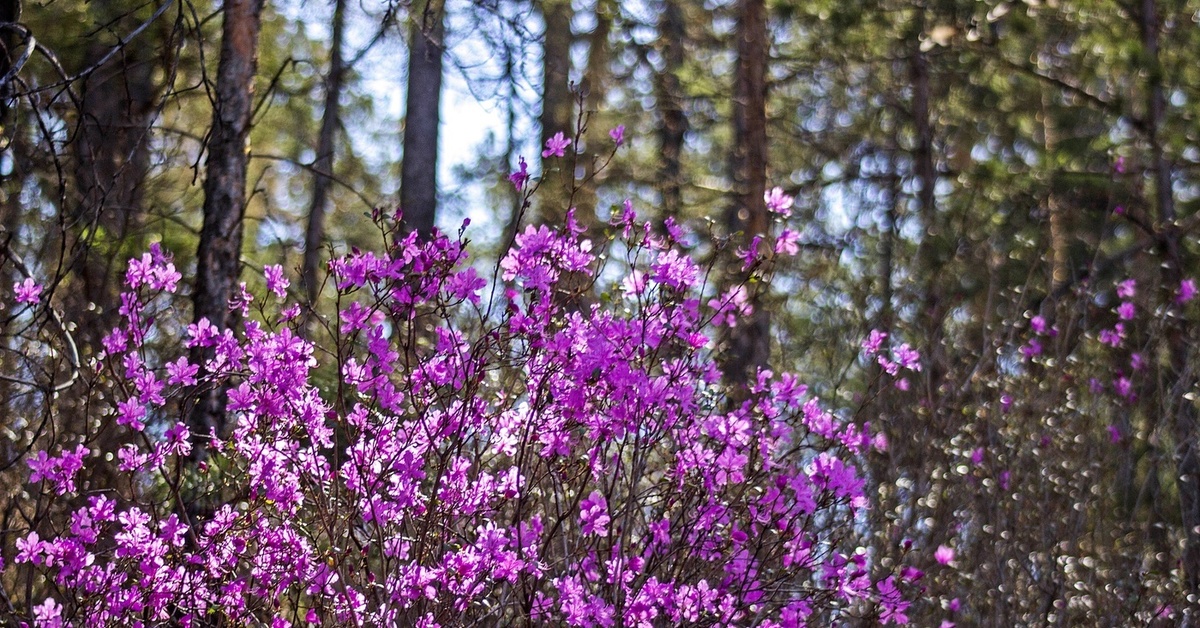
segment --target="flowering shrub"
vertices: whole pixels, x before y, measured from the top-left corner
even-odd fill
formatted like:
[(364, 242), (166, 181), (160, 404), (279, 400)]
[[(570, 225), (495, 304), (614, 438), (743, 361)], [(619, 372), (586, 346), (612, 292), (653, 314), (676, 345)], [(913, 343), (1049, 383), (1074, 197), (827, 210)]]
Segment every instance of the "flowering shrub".
[[(713, 290), (705, 272), (669, 235), (661, 236), (627, 210), (610, 224), (614, 242), (585, 239), (581, 228), (527, 227), (489, 278), (471, 265), (463, 239), (403, 237), (380, 215), (382, 250), (353, 252), (329, 263), (337, 294), (337, 319), (314, 323), (286, 299), (288, 281), (278, 266), (265, 269), (267, 294), (242, 293), (232, 304), (246, 321), (237, 329), (220, 330), (202, 320), (172, 341), (174, 294), (181, 278), (168, 255), (157, 247), (129, 264), (119, 326), (106, 339), (90, 380), (108, 414), (95, 434), (58, 436), (54, 445), (27, 458), (29, 486), (42, 503), (59, 503), (17, 537), (15, 562), (37, 625), (386, 625), (537, 624), (574, 626), (728, 624), (791, 626), (858, 617), (905, 623), (907, 579), (881, 569), (855, 539), (867, 500), (857, 462), (874, 444), (869, 428), (825, 411), (795, 374), (761, 371), (747, 390), (726, 390), (711, 355), (715, 325), (734, 325), (748, 310), (744, 289)], [(192, 433), (184, 417), (198, 389), (227, 389), (228, 436)], [(919, 367), (915, 353), (903, 346), (889, 357), (871, 352), (893, 374)], [(577, 300), (567, 276), (601, 282), (599, 302)], [(106, 467), (120, 480), (94, 490), (79, 479)], [(189, 348), (212, 348), (207, 364), (188, 363)], [(36, 304), (37, 291), (26, 285), (19, 299)]]

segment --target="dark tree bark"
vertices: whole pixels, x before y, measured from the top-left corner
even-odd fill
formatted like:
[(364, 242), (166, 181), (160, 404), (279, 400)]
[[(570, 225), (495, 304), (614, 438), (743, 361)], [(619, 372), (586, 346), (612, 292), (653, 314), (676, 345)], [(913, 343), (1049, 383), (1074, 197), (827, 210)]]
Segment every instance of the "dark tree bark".
[(436, 218), (439, 108), (441, 92), (444, 25), (444, 5), (442, 0), (429, 0), (414, 5), (409, 44), (409, 66), (407, 86), (407, 102), (403, 146), (403, 157), (400, 199), (406, 230), (414, 230), (427, 237), (432, 233)]
[[(77, 336), (82, 347), (99, 347), (99, 340), (117, 322), (118, 268), (139, 246), (126, 246), (127, 239), (140, 235), (144, 215), (143, 198), (150, 157), (150, 128), (161, 89), (153, 74), (156, 69), (155, 46), (139, 40), (86, 76), (80, 85), (79, 119), (72, 142), (77, 205), (67, 212), (71, 251), (72, 289), (66, 292), (68, 307), (77, 312), (89, 312), (89, 304), (94, 304), (96, 315), (83, 318)], [(131, 16), (123, 6), (95, 7), (94, 22), (112, 29), (122, 29)], [(100, 62), (113, 44), (110, 37), (97, 35), (88, 43), (83, 60), (84, 68)]]
[(684, 95), (679, 75), (684, 63), (686, 31), (683, 12), (678, 0), (665, 0), (659, 18), (658, 29), (664, 68), (656, 77), (655, 87), (659, 122), (658, 132), (660, 148), (659, 182), (662, 199), (662, 210), (666, 216), (678, 216), (682, 208), (682, 153), (688, 122), (683, 105)]
[(603, 106), (608, 92), (610, 80), (610, 53), (609, 38), (617, 8), (613, 0), (597, 0), (595, 12), (596, 27), (588, 36), (588, 58), (580, 89), (583, 95), (587, 121), (585, 136), (587, 155), (583, 161), (585, 186), (573, 201), (577, 208), (576, 219), (584, 225), (590, 227), (597, 224), (596, 214), (597, 168), (611, 151), (611, 141), (606, 127), (600, 123), (600, 111)]
[(326, 80), (324, 106), (318, 138), (317, 156), (314, 162), (315, 177), (312, 200), (309, 212), (302, 270), (302, 277), (309, 305), (313, 305), (316, 301), (321, 282), (318, 278), (322, 256), (322, 245), (324, 241), (329, 189), (331, 185), (336, 145), (336, 133), (341, 124), (340, 98), (345, 78), (345, 66), (342, 50), (342, 44), (345, 26), (345, 0), (335, 0), (330, 46), (331, 50), (330, 68)]
[[(573, 116), (573, 98), (570, 86), (570, 51), (573, 40), (571, 25), (573, 12), (570, 0), (542, 0), (542, 12), (545, 23), (542, 66), (543, 72), (540, 151), (548, 139), (560, 132), (570, 139), (576, 131)], [(540, 215), (543, 220), (555, 224), (563, 224), (568, 208), (570, 190), (574, 183), (574, 173), (569, 165), (572, 160), (553, 157), (542, 160), (541, 166), (543, 181), (539, 190)]]
[[(197, 276), (193, 299), (195, 321), (206, 318), (219, 329), (231, 327), (236, 321), (228, 302), (234, 296), (239, 276), (245, 205), (248, 158), (247, 143), (251, 125), (254, 80), (257, 69), (257, 52), (263, 0), (225, 0), (221, 49), (216, 79), (213, 121), (209, 140), (204, 186), (203, 223), (197, 255)], [(222, 434), (225, 424), (225, 390), (205, 389), (200, 391), (190, 417), (192, 431), (200, 438), (212, 431)], [(190, 358), (202, 367), (213, 354), (212, 349), (196, 348)], [(204, 451), (198, 447), (195, 453), (202, 456)]]
[(938, 273), (940, 263), (936, 242), (938, 231), (935, 197), (935, 189), (937, 180), (933, 150), (933, 133), (930, 118), (930, 100), (931, 96), (929, 62), (925, 52), (920, 49), (918, 42), (919, 36), (924, 30), (924, 7), (917, 5), (918, 17), (913, 28), (917, 35), (908, 39), (913, 42), (909, 57), (909, 76), (912, 90), (911, 113), (914, 127), (916, 144), (912, 152), (914, 172), (919, 189), (917, 195), (918, 206), (917, 211), (924, 229), (917, 256), (928, 279), (924, 288), (922, 319), (932, 345), (937, 339), (935, 327), (940, 327), (942, 305), (939, 298)]
[[(1200, 451), (1200, 420), (1195, 403), (1184, 396), (1195, 387), (1196, 379), (1194, 356), (1182, 318), (1172, 317), (1166, 331), (1170, 360), (1170, 386), (1164, 408), (1170, 413), (1176, 450), (1176, 480), (1185, 539), (1181, 561), (1187, 591), (1200, 591)], [(1147, 76), (1146, 130), (1154, 181), (1154, 203), (1160, 228), (1159, 247), (1163, 256), (1163, 284), (1166, 289), (1173, 291), (1184, 276), (1180, 234), (1177, 224), (1172, 182), (1171, 165), (1163, 146), (1161, 136), (1166, 110), (1163, 69), (1160, 58), (1160, 32), (1162, 22), (1156, 0), (1141, 0), (1139, 25), (1144, 59), (1148, 61)], [(1189, 608), (1183, 625), (1194, 625), (1197, 620), (1194, 608)]]
[[(767, 147), (766, 126), (766, 74), (768, 55), (767, 18), (765, 0), (738, 0), (737, 45), (737, 68), (734, 89), (733, 117), (734, 135), (731, 163), (735, 199), (727, 213), (727, 228), (745, 246), (749, 246), (755, 236), (767, 237), (769, 229), (769, 219), (764, 197), (766, 190)], [(761, 305), (753, 286), (747, 286), (754, 313), (733, 330), (723, 370), (726, 381), (736, 385), (745, 385), (758, 367), (766, 367), (769, 356), (769, 314)]]
[[(12, 29), (6, 28), (0, 31), (0, 45), (4, 46), (0, 53), (0, 76), (6, 76), (9, 71), (16, 56), (14, 49), (17, 41), (16, 32)], [(20, 21), (22, 7), (20, 0), (0, 0), (0, 23), (15, 24)], [(14, 93), (14, 81), (10, 80), (0, 85), (0, 123), (7, 128), (8, 120), (9, 101)]]

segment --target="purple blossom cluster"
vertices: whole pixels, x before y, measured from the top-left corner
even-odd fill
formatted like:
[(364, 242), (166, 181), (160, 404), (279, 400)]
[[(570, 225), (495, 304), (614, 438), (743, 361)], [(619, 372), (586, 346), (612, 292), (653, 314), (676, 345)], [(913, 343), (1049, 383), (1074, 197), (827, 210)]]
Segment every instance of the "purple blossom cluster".
[[(246, 316), (236, 329), (219, 329), (204, 320), (187, 327), (181, 342), (164, 344), (166, 316), (181, 277), (160, 247), (129, 263), (119, 327), (106, 337), (96, 374), (115, 394), (104, 426), (114, 451), (66, 446), (28, 458), (29, 482), (48, 498), (78, 504), (19, 537), (15, 562), (46, 578), (33, 618), (35, 626), (154, 625), (388, 626), (528, 623), (576, 626), (720, 624), (792, 627), (866, 616), (887, 623), (907, 623), (909, 577), (888, 573), (853, 539), (868, 502), (858, 462), (876, 442), (869, 427), (825, 409), (795, 374), (762, 370), (746, 389), (730, 395), (711, 356), (719, 325), (734, 325), (750, 311), (744, 286), (714, 294), (704, 281), (705, 272), (673, 238), (636, 221), (630, 209), (613, 219), (629, 267), (613, 298), (590, 303), (571, 300), (578, 277), (596, 282), (600, 248), (572, 220), (565, 230), (529, 226), (487, 280), (472, 264), (463, 242), (440, 235), (426, 241), (385, 227), (382, 251), (353, 251), (329, 263), (340, 306), (322, 335), (305, 326), (296, 306), (265, 298), (244, 286), (231, 305)], [(197, 389), (225, 389), (228, 433), (194, 434), (184, 412)], [(920, 370), (919, 356), (905, 344), (886, 352), (877, 332), (864, 347), (887, 373)], [(109, 468), (124, 479), (101, 491), (81, 490), (77, 475)], [(281, 267), (265, 268), (266, 291), (286, 299), (288, 283)], [(212, 357), (198, 365), (186, 357), (193, 348), (206, 348)], [(769, 202), (784, 212), (791, 202), (779, 191)], [(561, 155), (562, 137), (546, 149)]]

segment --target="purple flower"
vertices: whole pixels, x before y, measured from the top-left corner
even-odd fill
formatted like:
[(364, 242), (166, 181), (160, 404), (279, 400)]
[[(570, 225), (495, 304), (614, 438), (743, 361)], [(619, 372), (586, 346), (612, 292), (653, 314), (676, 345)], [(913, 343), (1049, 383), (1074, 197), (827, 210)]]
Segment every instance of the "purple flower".
[(1126, 299), (1134, 297), (1136, 293), (1136, 281), (1133, 279), (1126, 279), (1118, 284), (1117, 291), (1118, 298)]
[(565, 137), (562, 132), (558, 132), (552, 137), (546, 141), (545, 148), (542, 153), (542, 158), (545, 159), (552, 156), (557, 157), (564, 157), (564, 149), (571, 145), (572, 140)]
[(528, 171), (528, 165), (524, 157), (519, 157), (518, 161), (519, 165), (518, 170), (510, 174), (508, 178), (513, 184), (517, 190), (523, 190), (525, 186), (530, 178)]
[(40, 564), (44, 545), (36, 531), (30, 531), (26, 538), (16, 540), (16, 548), (18, 551), (15, 561), (18, 563), (27, 563)]
[(894, 623), (899, 624), (908, 624), (908, 618), (904, 613), (911, 603), (905, 599), (895, 584), (895, 576), (890, 576), (876, 585), (880, 599), (880, 604), (883, 608), (879, 618), (882, 624)]
[(610, 138), (614, 141), (615, 145), (619, 147), (624, 143), (625, 125), (618, 125), (618, 126), (610, 130), (609, 133)]
[(1117, 310), (1118, 315), (1121, 320), (1132, 320), (1136, 315), (1136, 306), (1131, 302), (1126, 301), (1121, 303), (1118, 307)]
[(1046, 334), (1047, 324), (1045, 318), (1040, 315), (1035, 315), (1030, 321), (1030, 327), (1035, 334), (1042, 335)]
[(1114, 348), (1119, 347), (1125, 337), (1125, 329), (1123, 323), (1117, 323), (1113, 329), (1100, 330), (1099, 337), (1100, 342), (1108, 345)]
[(187, 357), (180, 357), (176, 361), (168, 363), (166, 367), (168, 374), (167, 384), (174, 385), (191, 386), (197, 383), (196, 375), (199, 373), (199, 367), (189, 363)]
[(956, 553), (954, 549), (945, 545), (941, 545), (936, 549), (934, 556), (937, 562), (942, 565), (948, 565), (954, 561)]
[(794, 203), (794, 197), (788, 195), (779, 187), (775, 187), (764, 194), (764, 200), (769, 211), (780, 215), (786, 218), (791, 216), (791, 209)]
[(594, 491), (580, 503), (581, 511), (580, 519), (582, 527), (582, 533), (586, 536), (596, 535), (601, 536), (607, 536), (607, 527), (611, 520), (607, 510), (607, 503), (605, 498), (599, 491)]
[(285, 277), (282, 265), (269, 265), (264, 268), (264, 272), (267, 288), (277, 296), (281, 298), (286, 297), (287, 289), (291, 282)]
[(1197, 287), (1194, 279), (1190, 278), (1182, 280), (1178, 289), (1176, 299), (1176, 303), (1181, 304), (1187, 303), (1194, 299), (1197, 293)]
[(784, 229), (777, 238), (774, 249), (776, 254), (783, 254), (793, 256), (799, 252), (799, 233), (789, 229)]
[(63, 624), (61, 616), (62, 612), (62, 607), (52, 598), (47, 598), (43, 603), (34, 607), (33, 610), (36, 628), (61, 628)]
[(43, 288), (31, 278), (27, 278), (22, 281), (14, 284), (14, 290), (15, 298), (18, 303), (24, 303), (35, 304), (39, 302)]
[(872, 356), (880, 352), (883, 343), (889, 334), (880, 330), (872, 330), (867, 339), (864, 340), (861, 345), (866, 355)]

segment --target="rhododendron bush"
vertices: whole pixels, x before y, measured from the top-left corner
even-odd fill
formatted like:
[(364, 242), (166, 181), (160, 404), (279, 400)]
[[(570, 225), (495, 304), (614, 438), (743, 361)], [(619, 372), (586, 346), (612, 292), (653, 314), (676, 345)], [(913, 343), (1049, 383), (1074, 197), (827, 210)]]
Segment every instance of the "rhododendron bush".
[[(867, 503), (860, 461), (881, 442), (866, 425), (825, 408), (796, 374), (760, 371), (747, 387), (724, 386), (714, 359), (714, 344), (748, 307), (745, 286), (715, 288), (709, 272), (676, 243), (677, 227), (652, 228), (627, 209), (598, 231), (528, 227), (493, 269), (473, 262), (463, 238), (402, 236), (392, 216), (377, 215), (382, 246), (337, 257), (329, 265), (337, 315), (321, 318), (290, 301), (284, 269), (268, 266), (262, 294), (246, 289), (231, 304), (244, 322), (229, 331), (178, 320), (180, 273), (159, 246), (129, 262), (119, 327), (104, 338), (101, 358), (80, 368), (90, 403), (105, 414), (85, 435), (45, 431), (26, 458), (29, 499), (5, 581), (30, 599), (35, 625), (391, 625), (534, 624), (575, 626), (729, 624), (794, 626), (859, 618), (904, 624), (918, 573), (881, 568), (859, 541)], [(225, 389), (227, 428), (223, 434), (192, 433), (186, 415), (197, 390)], [(920, 365), (907, 346), (890, 353), (877, 334), (867, 346), (872, 358), (898, 377)], [(767, 277), (775, 256), (749, 251), (744, 259), (756, 278)], [(38, 293), (28, 286), (22, 297), (39, 317)], [(192, 348), (212, 350), (204, 365), (187, 359)], [(576, 287), (595, 282), (599, 298), (586, 298)], [(110, 477), (101, 489), (89, 479)]]

